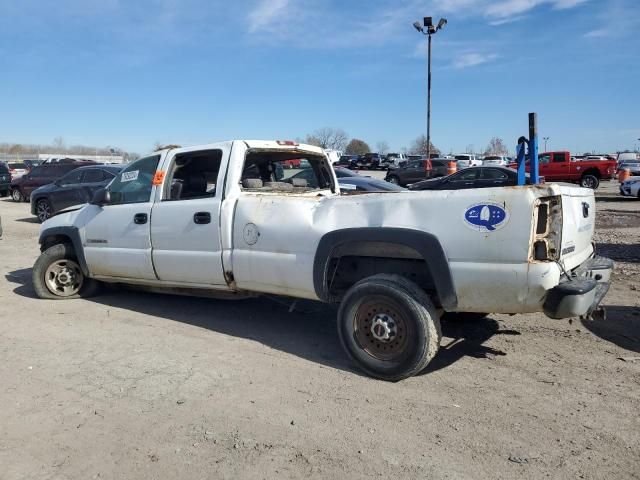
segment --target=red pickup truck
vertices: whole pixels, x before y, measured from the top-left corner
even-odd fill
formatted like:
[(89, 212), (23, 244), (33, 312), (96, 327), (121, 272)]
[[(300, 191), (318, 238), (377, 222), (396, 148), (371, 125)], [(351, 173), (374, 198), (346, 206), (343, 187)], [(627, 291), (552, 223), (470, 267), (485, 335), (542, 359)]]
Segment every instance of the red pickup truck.
[[(566, 151), (556, 151), (554, 152), (547, 152), (539, 154), (539, 173), (541, 177), (544, 177), (546, 182), (553, 181), (564, 181), (568, 182), (579, 183), (582, 187), (595, 189), (599, 187), (600, 180), (612, 179), (615, 173), (616, 167), (616, 160), (610, 160), (572, 161), (570, 152)], [(529, 172), (529, 162), (527, 162), (526, 171)], [(510, 166), (516, 168), (516, 163)]]

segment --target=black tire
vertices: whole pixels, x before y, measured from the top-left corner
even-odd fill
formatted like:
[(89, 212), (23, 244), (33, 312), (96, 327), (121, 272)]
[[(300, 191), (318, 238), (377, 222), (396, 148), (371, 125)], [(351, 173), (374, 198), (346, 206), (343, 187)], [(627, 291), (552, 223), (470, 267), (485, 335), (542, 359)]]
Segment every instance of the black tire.
[(46, 199), (39, 199), (36, 204), (36, 215), (40, 223), (42, 223), (48, 219), (52, 216), (52, 208), (50, 202)]
[[(33, 266), (32, 279), (34, 289), (37, 296), (43, 299), (58, 300), (90, 297), (98, 292), (100, 286), (99, 282), (83, 275), (79, 266), (73, 247), (69, 244), (57, 244), (49, 248), (40, 255)], [(61, 268), (59, 274), (54, 274), (51, 269)], [(61, 288), (49, 288), (53, 284), (59, 284)], [(62, 283), (68, 280), (69, 288)]]
[(339, 336), (343, 347), (352, 360), (364, 371), (373, 377), (388, 381), (398, 381), (412, 376), (422, 371), (436, 354), (439, 348), (441, 336), (440, 322), (436, 310), (427, 294), (416, 284), (399, 275), (379, 274), (361, 280), (349, 289), (343, 299), (338, 312), (337, 323)]
[(387, 177), (386, 181), (388, 181), (388, 182), (396, 185), (400, 185), (400, 180), (398, 176), (394, 175), (391, 175)]
[(19, 188), (14, 188), (12, 189), (11, 190), (11, 196), (13, 201), (18, 202), (23, 202), (24, 200), (24, 196)]
[(580, 183), (581, 187), (586, 188), (590, 188), (594, 190), (598, 188), (600, 181), (598, 177), (592, 174), (586, 174), (581, 177)]
[(441, 321), (452, 322), (470, 322), (479, 321), (485, 319), (489, 315), (488, 313), (468, 312), (446, 312), (440, 317)]

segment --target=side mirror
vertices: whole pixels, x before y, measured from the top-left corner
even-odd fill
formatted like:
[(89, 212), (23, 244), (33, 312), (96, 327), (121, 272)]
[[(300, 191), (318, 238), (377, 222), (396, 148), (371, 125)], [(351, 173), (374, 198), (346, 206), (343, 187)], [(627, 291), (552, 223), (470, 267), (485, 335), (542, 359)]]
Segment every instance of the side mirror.
[(110, 203), (110, 191), (104, 188), (101, 188), (95, 192), (91, 201), (90, 204), (95, 205), (102, 206), (106, 204)]

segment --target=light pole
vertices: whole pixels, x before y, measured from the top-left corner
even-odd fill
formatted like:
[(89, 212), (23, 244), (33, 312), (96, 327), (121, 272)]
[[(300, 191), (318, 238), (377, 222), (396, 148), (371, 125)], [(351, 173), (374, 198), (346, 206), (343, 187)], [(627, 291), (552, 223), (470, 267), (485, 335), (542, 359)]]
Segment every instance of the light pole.
[(428, 65), (427, 82), (427, 158), (431, 159), (430, 125), (431, 107), (431, 36), (441, 29), (447, 24), (447, 20), (445, 18), (441, 18), (436, 26), (433, 25), (432, 17), (424, 17), (422, 26), (419, 21), (414, 22), (413, 27), (420, 33), (428, 37), (428, 42), (427, 61)]
[(545, 146), (544, 151), (547, 152), (547, 143), (550, 138), (550, 137), (546, 136), (548, 137), (543, 137), (544, 142)]

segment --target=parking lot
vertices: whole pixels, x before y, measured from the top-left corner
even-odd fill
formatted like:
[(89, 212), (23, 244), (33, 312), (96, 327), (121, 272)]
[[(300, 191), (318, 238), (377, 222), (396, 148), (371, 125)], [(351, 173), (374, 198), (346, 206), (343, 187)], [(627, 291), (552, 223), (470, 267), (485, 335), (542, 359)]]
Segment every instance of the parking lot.
[[(87, 300), (49, 301), (36, 299), (31, 284), (31, 267), (39, 252), (37, 242), (39, 226), (26, 204), (0, 198), (4, 237), (0, 242), (0, 258), (4, 273), (0, 279), (1, 353), (0, 478), (50, 479), (79, 478), (325, 478), (638, 478), (640, 474), (640, 293), (640, 200), (619, 198), (617, 182), (604, 182), (597, 192), (598, 210), (596, 238), (600, 252), (616, 261), (612, 287), (606, 299), (608, 320), (552, 320), (542, 315), (494, 315), (475, 323), (444, 323), (442, 349), (423, 374), (398, 383), (383, 383), (356, 371), (340, 347), (335, 329), (335, 307), (268, 297), (235, 302), (149, 293), (126, 289), (109, 289), (105, 294)], [(385, 172), (363, 172), (381, 178)]]

